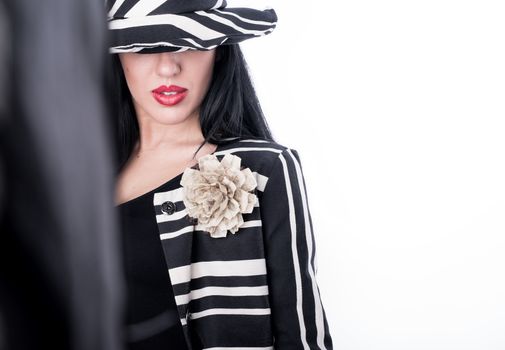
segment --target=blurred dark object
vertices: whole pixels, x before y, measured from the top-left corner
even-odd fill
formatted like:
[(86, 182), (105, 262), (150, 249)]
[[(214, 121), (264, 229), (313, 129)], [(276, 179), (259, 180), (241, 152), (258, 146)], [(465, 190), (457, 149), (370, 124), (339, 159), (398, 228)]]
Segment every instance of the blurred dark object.
[(32, 0), (0, 0), (0, 349), (40, 349), (121, 350), (121, 323), (123, 300), (123, 282), (120, 267), (116, 212), (113, 205), (113, 173), (112, 144), (106, 120), (104, 65), (107, 53), (105, 38), (106, 32), (103, 2), (55, 0), (36, 2)]

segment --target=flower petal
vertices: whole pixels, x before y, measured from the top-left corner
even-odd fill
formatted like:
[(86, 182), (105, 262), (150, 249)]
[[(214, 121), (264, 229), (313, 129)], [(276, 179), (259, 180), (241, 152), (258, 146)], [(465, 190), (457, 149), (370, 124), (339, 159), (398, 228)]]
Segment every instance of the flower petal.
[(241, 212), (246, 213), (251, 213), (253, 210), (257, 200), (258, 200), (256, 195), (251, 193), (248, 193), (248, 203), (246, 209)]
[(183, 186), (191, 186), (191, 184), (195, 182), (195, 177), (199, 176), (199, 171), (191, 168), (186, 168), (181, 179), (180, 184)]
[(214, 171), (220, 167), (220, 163), (218, 159), (215, 155), (211, 154), (210, 154), (199, 158), (198, 162), (199, 166), (199, 169), (203, 172), (210, 172)]
[(251, 191), (255, 189), (257, 187), (257, 183), (256, 179), (249, 168), (246, 168), (241, 171), (245, 178), (244, 184), (242, 186), (243, 189), (247, 191)]
[(241, 158), (237, 156), (230, 154), (226, 154), (221, 161), (221, 165), (225, 168), (240, 170)]
[(212, 237), (225, 237), (228, 231), (235, 233), (244, 222), (242, 213), (251, 213), (258, 199), (255, 193), (251, 193), (257, 186), (256, 179), (249, 168), (241, 169), (241, 158), (232, 154), (226, 154), (221, 161), (214, 155), (209, 155), (199, 158), (199, 169), (187, 168), (183, 174), (181, 181), (184, 196), (183, 201), (189, 216), (197, 219), (197, 229), (209, 232)]
[(227, 230), (217, 230), (214, 232), (210, 233), (210, 236), (214, 238), (222, 238), (226, 237), (227, 233)]

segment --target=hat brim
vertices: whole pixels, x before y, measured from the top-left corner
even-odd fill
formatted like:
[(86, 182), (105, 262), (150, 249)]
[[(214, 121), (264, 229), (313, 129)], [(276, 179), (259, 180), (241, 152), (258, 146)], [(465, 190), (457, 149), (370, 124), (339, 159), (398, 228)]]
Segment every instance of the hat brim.
[(109, 21), (110, 37), (111, 42), (109, 52), (113, 53), (136, 52), (144, 53), (149, 52), (198, 50), (211, 50), (220, 45), (235, 44), (250, 38), (257, 37), (269, 34), (276, 28), (277, 16), (273, 9), (258, 10), (249, 8), (224, 8), (205, 11), (199, 11), (181, 14), (160, 14), (141, 17), (136, 17), (113, 19)]

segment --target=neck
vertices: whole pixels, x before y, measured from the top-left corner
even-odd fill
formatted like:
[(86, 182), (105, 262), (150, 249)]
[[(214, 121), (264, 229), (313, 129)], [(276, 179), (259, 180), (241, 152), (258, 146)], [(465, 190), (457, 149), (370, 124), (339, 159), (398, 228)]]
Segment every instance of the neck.
[(136, 147), (138, 152), (153, 151), (165, 149), (176, 149), (201, 144), (205, 140), (201, 129), (197, 112), (182, 122), (174, 124), (166, 124), (160, 123), (151, 117), (138, 117), (139, 127), (139, 140)]

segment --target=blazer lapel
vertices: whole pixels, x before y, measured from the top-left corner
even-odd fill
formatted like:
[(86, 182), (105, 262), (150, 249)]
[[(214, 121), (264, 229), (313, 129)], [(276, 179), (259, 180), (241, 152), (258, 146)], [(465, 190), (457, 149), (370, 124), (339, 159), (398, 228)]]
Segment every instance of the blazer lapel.
[(189, 299), (191, 275), (191, 263), (192, 253), (194, 224), (189, 218), (182, 202), (183, 188), (181, 187), (168, 191), (155, 193), (153, 201), (156, 218), (165, 259), (181, 322), (189, 346), (189, 337), (187, 328), (187, 324), (189, 317), (188, 303)]

